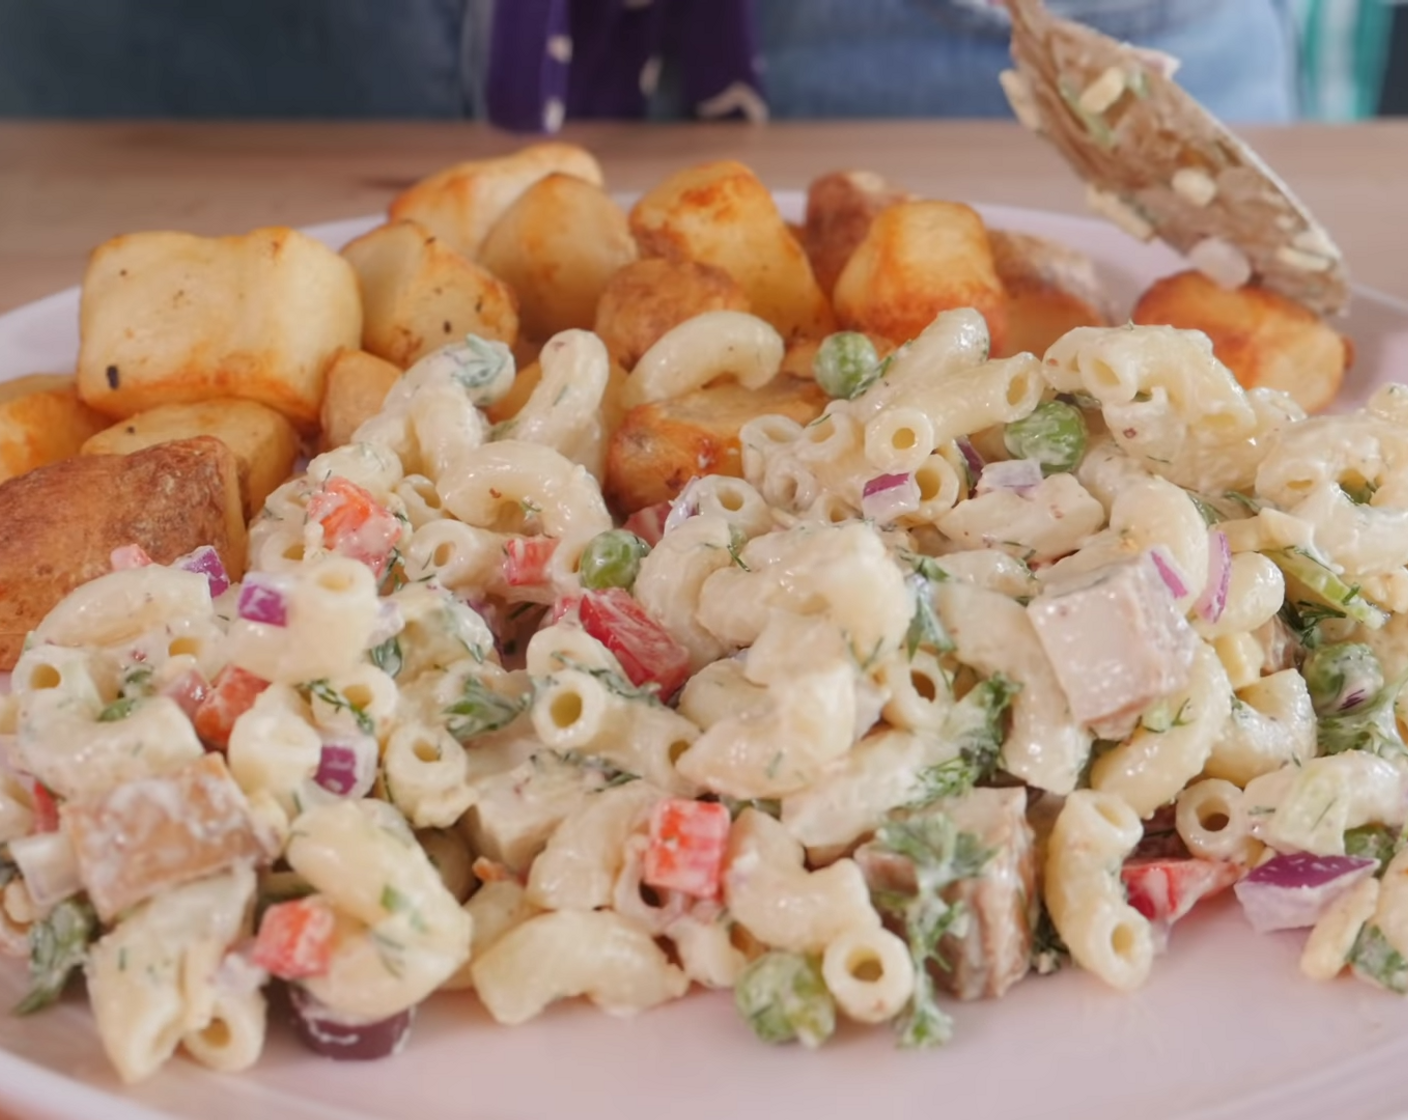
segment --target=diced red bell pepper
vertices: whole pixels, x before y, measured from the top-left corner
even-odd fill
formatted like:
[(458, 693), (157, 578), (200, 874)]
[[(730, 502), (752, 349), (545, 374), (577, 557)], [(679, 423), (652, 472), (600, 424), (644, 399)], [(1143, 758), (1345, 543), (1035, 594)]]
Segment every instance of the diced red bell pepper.
[(139, 544), (133, 543), (112, 550), (110, 557), (110, 563), (113, 571), (123, 571), (152, 565), (154, 561)]
[(1234, 884), (1241, 877), (1243, 869), (1235, 863), (1192, 858), (1180, 859), (1133, 860), (1125, 864), (1121, 873), (1130, 905), (1151, 921), (1173, 923), (1188, 913), (1197, 902)]
[(222, 750), (228, 749), (230, 734), (237, 719), (253, 705), (258, 695), (268, 687), (269, 682), (233, 665), (226, 665), (216, 676), (206, 695), (198, 703), (193, 721), (196, 732), (208, 748)]
[(186, 671), (164, 686), (161, 690), (162, 695), (175, 701), (189, 719), (194, 721), (201, 704), (210, 692), (210, 684), (199, 670), (194, 668)]
[(329, 903), (316, 895), (271, 905), (262, 917), (251, 956), (253, 962), (275, 976), (288, 981), (327, 973), (330, 964), (335, 926), (335, 914)]
[(663, 537), (665, 524), (671, 510), (672, 503), (669, 499), (643, 508), (631, 514), (624, 523), (623, 528), (641, 538), (653, 549)]
[(661, 698), (668, 700), (689, 678), (689, 652), (652, 617), (630, 593), (620, 588), (585, 591), (578, 607), (583, 629), (613, 652), (630, 681), (638, 687), (651, 683), (658, 684)]
[(59, 828), (59, 815), (58, 804), (52, 793), (38, 779), (30, 779), (28, 783), (30, 796), (32, 817), (31, 834), (56, 832)]
[(401, 522), (378, 502), (367, 490), (342, 477), (332, 476), (309, 498), (306, 516), (322, 526), (324, 546), (332, 551), (364, 563), (379, 577), (386, 571), (394, 547), (404, 531)]
[(541, 536), (510, 538), (504, 546), (503, 572), (506, 583), (510, 586), (539, 586), (548, 583), (548, 565), (558, 546), (556, 538)]
[(649, 844), (644, 855), (642, 881), (653, 887), (678, 891), (698, 898), (711, 899), (719, 895), (722, 868), (730, 827), (730, 814), (724, 804), (683, 799), (666, 799), (654, 805), (649, 824)]
[(554, 625), (565, 621), (574, 624), (579, 623), (580, 596), (572, 595), (559, 597), (554, 603), (550, 613), (550, 623)]

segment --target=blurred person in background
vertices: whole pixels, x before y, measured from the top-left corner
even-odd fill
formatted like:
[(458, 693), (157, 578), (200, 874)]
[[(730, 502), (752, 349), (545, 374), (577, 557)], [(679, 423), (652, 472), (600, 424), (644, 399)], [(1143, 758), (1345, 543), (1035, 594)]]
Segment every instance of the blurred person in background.
[[(999, 0), (396, 0), (246, 0), (232, 5), (194, 0), (0, 0), (0, 115), (78, 117), (330, 117), (481, 118), (522, 132), (553, 131), (564, 119), (730, 117), (995, 117), (1010, 113), (996, 77), (1009, 63), (1007, 13)], [(1293, 4), (1302, 5), (1301, 27), (1324, 33), (1307, 9), (1338, 4), (1379, 5), (1382, 0), (1048, 0), (1053, 11), (1182, 59), (1178, 80), (1215, 113), (1234, 123), (1265, 123), (1292, 120), (1306, 96), (1296, 64), (1297, 26)]]

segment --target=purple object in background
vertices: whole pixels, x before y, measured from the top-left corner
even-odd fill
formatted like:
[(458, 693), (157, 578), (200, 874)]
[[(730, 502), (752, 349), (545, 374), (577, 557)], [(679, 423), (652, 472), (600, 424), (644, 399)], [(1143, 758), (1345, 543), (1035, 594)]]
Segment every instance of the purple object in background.
[(760, 80), (753, 0), (516, 0), (495, 5), (485, 97), (489, 116), (494, 124), (517, 131), (555, 132), (565, 118), (642, 118), (657, 84), (669, 42), (689, 44), (677, 60), (684, 101), (695, 116), (714, 119), (737, 115), (754, 121), (767, 118)]

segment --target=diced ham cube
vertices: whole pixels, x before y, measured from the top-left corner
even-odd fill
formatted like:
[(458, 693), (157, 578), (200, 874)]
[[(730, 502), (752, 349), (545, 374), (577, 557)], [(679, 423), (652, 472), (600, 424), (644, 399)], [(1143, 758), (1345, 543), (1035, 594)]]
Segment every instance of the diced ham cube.
[[(940, 940), (938, 952), (949, 968), (930, 967), (935, 981), (961, 999), (999, 998), (1029, 971), (1035, 920), (1037, 860), (1033, 832), (1026, 816), (1026, 794), (1022, 788), (976, 788), (964, 797), (936, 803), (934, 810), (948, 814), (959, 831), (972, 834), (983, 848), (993, 853), (978, 876), (954, 881), (940, 895), (950, 906), (962, 901), (970, 916), (963, 936), (949, 933)], [(855, 857), (871, 889), (913, 894), (917, 888), (915, 870), (909, 859), (870, 843), (857, 850)]]
[(659, 543), (664, 534), (665, 523), (669, 516), (673, 503), (669, 499), (657, 504), (645, 507), (631, 514), (626, 520), (623, 527), (642, 539), (652, 548)]
[(673, 798), (659, 801), (652, 810), (649, 826), (649, 843), (644, 856), (642, 880), (654, 888), (679, 891), (700, 899), (712, 899), (719, 895), (721, 871), (731, 823), (729, 811), (724, 804)]
[(1111, 564), (1074, 582), (1048, 587), (1027, 606), (1028, 613), (1077, 721), (1089, 725), (1112, 725), (1136, 716), (1154, 702), (1188, 686), (1197, 639), (1177, 606), (1149, 552), (1135, 558)]
[(232, 777), (221, 754), (206, 754), (174, 773), (129, 781), (90, 802), (66, 802), (61, 811), (61, 824), (73, 843), (81, 879), (99, 916), (108, 922), (130, 907), (167, 889), (245, 863), (252, 864), (265, 856), (246, 797)]
[(272, 905), (266, 910), (261, 920), (252, 953), (252, 962), (280, 979), (291, 980), (324, 974), (330, 965), (336, 919), (332, 906), (323, 898), (315, 895)]

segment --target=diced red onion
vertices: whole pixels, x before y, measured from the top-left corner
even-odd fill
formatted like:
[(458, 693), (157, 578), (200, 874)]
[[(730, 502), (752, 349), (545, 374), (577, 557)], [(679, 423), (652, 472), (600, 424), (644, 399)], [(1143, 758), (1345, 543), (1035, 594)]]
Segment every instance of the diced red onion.
[(1317, 856), (1306, 853), (1280, 854), (1257, 867), (1233, 888), (1251, 925), (1260, 933), (1313, 926), (1337, 898), (1361, 880), (1372, 875), (1378, 865), (1375, 859), (1345, 856)]
[(171, 566), (179, 569), (205, 575), (208, 580), (212, 598), (218, 597), (228, 589), (231, 581), (217, 550), (213, 546), (203, 545), (175, 560)]
[(371, 789), (375, 776), (376, 742), (368, 738), (360, 741), (328, 741), (323, 743), (314, 782), (322, 788), (340, 797), (357, 798), (365, 796)]
[(1218, 529), (1208, 532), (1209, 560), (1208, 578), (1194, 608), (1200, 617), (1209, 622), (1216, 622), (1224, 611), (1230, 587), (1231, 571), (1231, 550), (1227, 535)]
[(11, 840), (9, 844), (10, 855), (24, 879), (26, 888), (37, 907), (42, 911), (46, 911), (59, 902), (75, 894), (83, 888), (75, 853), (67, 833), (60, 831), (42, 832)]
[(382, 1020), (367, 1022), (353, 1020), (332, 1010), (301, 987), (290, 983), (288, 991), (292, 1023), (300, 1040), (315, 1053), (337, 1060), (362, 1061), (384, 1058), (400, 1052), (408, 1040), (415, 1008), (409, 1008)]
[(988, 463), (983, 469), (974, 491), (976, 495), (998, 490), (1015, 492), (1024, 496), (1041, 484), (1043, 476), (1040, 462), (1034, 459), (1019, 459)]
[(986, 465), (985, 460), (967, 437), (961, 437), (956, 440), (956, 445), (965, 460), (974, 480), (981, 476)]
[(139, 544), (131, 543), (112, 550), (110, 557), (110, 564), (113, 571), (129, 570), (152, 565), (154, 562), (148, 553)]
[(861, 509), (864, 517), (879, 524), (890, 524), (900, 516), (917, 511), (921, 500), (919, 485), (912, 474), (896, 473), (878, 476), (865, 483), (862, 493)]
[(253, 572), (248, 574), (241, 586), (237, 609), (239, 617), (247, 620), (282, 627), (287, 625), (287, 602), (286, 597), (290, 581), (280, 576), (268, 573)]
[(1148, 552), (1153, 564), (1169, 591), (1175, 599), (1181, 599), (1187, 596), (1188, 592), (1187, 584), (1174, 559), (1163, 546), (1153, 546)]
[(669, 513), (665, 520), (663, 532), (667, 533), (691, 517), (698, 513), (698, 504), (696, 493), (700, 479), (695, 477), (689, 480), (671, 504)]

